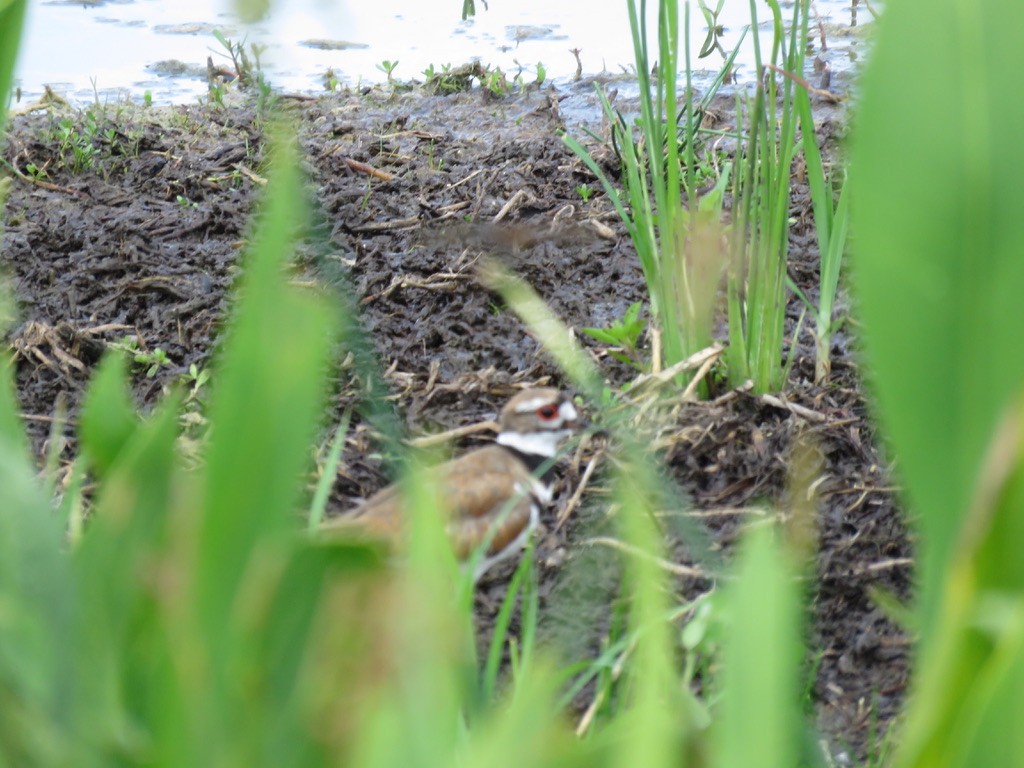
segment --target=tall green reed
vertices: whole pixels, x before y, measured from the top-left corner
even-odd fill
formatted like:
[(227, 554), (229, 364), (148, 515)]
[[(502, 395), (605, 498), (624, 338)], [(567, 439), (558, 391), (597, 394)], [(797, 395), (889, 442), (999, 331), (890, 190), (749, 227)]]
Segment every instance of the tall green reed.
[[(730, 379), (736, 384), (751, 379), (757, 392), (781, 389), (789, 366), (783, 359), (791, 165), (796, 151), (796, 87), (789, 78), (782, 77), (781, 89), (776, 75), (780, 68), (792, 73), (802, 73), (808, 20), (808, 0), (794, 2), (787, 44), (781, 9), (777, 0), (767, 0), (774, 20), (771, 54), (763, 58), (759, 36), (752, 36), (758, 81), (749, 115), (749, 133), (736, 175), (736, 205), (733, 255), (728, 274), (729, 351), (728, 356)], [(749, 0), (752, 25), (757, 28), (757, 12), (754, 0)]]
[[(734, 385), (752, 379), (756, 391), (778, 390), (783, 384), (793, 358), (783, 359), (791, 163), (800, 145), (796, 140), (799, 90), (789, 78), (776, 79), (776, 73), (802, 73), (808, 21), (808, 0), (795, 3), (787, 35), (779, 2), (768, 0), (773, 17), (771, 52), (763, 57), (758, 34), (753, 42), (758, 81), (751, 106), (745, 113), (737, 96), (737, 114), (749, 114), (749, 131), (737, 128), (738, 151), (735, 166), (727, 163), (710, 191), (699, 197), (696, 180), (699, 117), (717, 93), (736, 56), (743, 37), (696, 106), (693, 99), (689, 38), (689, 3), (684, 5), (685, 93), (682, 110), (678, 110), (677, 83), (679, 22), (677, 3), (659, 2), (657, 77), (652, 81), (645, 3), (628, 3), (640, 98), (639, 139), (634, 138), (632, 127), (601, 97), (622, 163), (624, 196), (620, 194), (579, 141), (566, 134), (563, 139), (596, 175), (626, 226), (638, 253), (650, 296), (655, 336), (654, 367), (676, 363), (710, 344), (717, 289), (723, 269), (728, 265), (729, 373)], [(723, 197), (730, 180), (735, 191), (731, 254), (724, 253)], [(826, 261), (825, 288), (838, 280), (837, 257)], [(830, 304), (819, 307), (819, 327), (831, 312)], [(752, 27), (758, 27), (756, 4), (750, 3)], [(827, 336), (821, 331), (819, 348), (827, 348)], [(841, 251), (838, 242), (828, 253)]]
[(821, 383), (828, 379), (831, 369), (831, 338), (834, 324), (833, 312), (846, 245), (849, 225), (849, 199), (845, 175), (839, 183), (839, 199), (835, 202), (833, 188), (836, 175), (843, 175), (843, 170), (828, 176), (816, 140), (809, 94), (802, 87), (795, 93), (801, 131), (801, 145), (806, 166), (808, 184), (812, 201), (819, 253), (819, 298), (815, 313), (815, 381)]
[(723, 262), (715, 237), (708, 236), (708, 228), (718, 224), (724, 180), (699, 208), (696, 199), (698, 156), (696, 146), (702, 114), (724, 80), (739, 49), (733, 51), (698, 105), (693, 97), (689, 39), (689, 2), (684, 6), (684, 45), (685, 89), (680, 110), (678, 91), (679, 47), (679, 3), (659, 2), (656, 78), (650, 78), (653, 60), (648, 41), (646, 2), (627, 1), (640, 99), (639, 137), (635, 137), (633, 128), (601, 94), (604, 113), (611, 124), (613, 142), (621, 156), (625, 198), (578, 140), (565, 133), (562, 138), (596, 176), (625, 224), (636, 248), (649, 293), (655, 342), (652, 364), (657, 369), (673, 365), (710, 344), (714, 298)]

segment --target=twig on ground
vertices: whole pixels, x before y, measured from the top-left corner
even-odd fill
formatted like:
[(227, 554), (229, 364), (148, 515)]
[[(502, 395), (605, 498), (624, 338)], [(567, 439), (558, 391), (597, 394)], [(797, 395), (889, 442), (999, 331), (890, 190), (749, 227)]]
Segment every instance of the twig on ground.
[(663, 558), (652, 555), (644, 550), (614, 538), (608, 537), (594, 537), (585, 540), (581, 543), (589, 545), (600, 545), (610, 547), (634, 556), (643, 558), (655, 564), (664, 570), (675, 575), (697, 578), (706, 578), (706, 575), (700, 568), (674, 563)]
[(421, 225), (421, 220), (419, 216), (402, 219), (398, 219), (380, 222), (370, 222), (351, 229), (356, 233), (364, 233), (379, 232), (412, 228)]
[(804, 406), (789, 402), (775, 396), (767, 394), (753, 396), (771, 406), (783, 409), (788, 410), (795, 415), (815, 423), (825, 423), (829, 421), (827, 416)]
[[(634, 379), (628, 390), (631, 396), (648, 389), (656, 389), (671, 381), (677, 375), (688, 370), (697, 369), (702, 369), (705, 373), (724, 350), (723, 346), (719, 344), (714, 344), (665, 369), (655, 373), (643, 374)], [(692, 393), (692, 389), (688, 386), (687, 391)], [(694, 379), (699, 380), (700, 376)]]
[(488, 168), (484, 167), (476, 170), (460, 180), (448, 185), (447, 189), (450, 190), (467, 183), (479, 175), (485, 172)]
[(579, 505), (583, 494), (588, 486), (591, 478), (596, 468), (600, 463), (604, 455), (604, 450), (598, 450), (590, 459), (573, 494), (558, 517), (554, 528), (554, 532), (559, 531), (563, 525)]
[(817, 96), (828, 102), (835, 104), (843, 102), (846, 98), (830, 91), (813, 87), (808, 81), (797, 75), (789, 72), (773, 64), (769, 63), (764, 65), (765, 67), (773, 70), (787, 78), (806, 90), (808, 94)]
[(383, 181), (392, 181), (396, 176), (387, 172), (348, 157), (343, 157), (344, 161), (349, 168), (357, 172), (365, 174)]
[(495, 222), (501, 221), (513, 210), (521, 204), (529, 195), (522, 189), (518, 189), (495, 216), (493, 220)]
[(62, 186), (33, 177), (24, 173), (15, 165), (5, 160), (1, 160), (2, 164), (6, 167), (20, 180), (47, 190), (77, 196), (83, 198), (89, 197), (85, 192), (67, 187)]
[(379, 293), (366, 296), (359, 302), (362, 306), (382, 298), (386, 298), (399, 289), (417, 288), (442, 292), (452, 292), (456, 290), (459, 282), (469, 279), (467, 275), (460, 273), (437, 273), (426, 278), (420, 278), (408, 276), (395, 277), (387, 288)]
[(265, 186), (267, 183), (267, 179), (257, 174), (252, 170), (246, 166), (240, 163), (234, 163), (232, 167), (236, 169), (241, 174), (249, 179), (254, 183), (260, 186)]
[(456, 428), (435, 434), (423, 436), (409, 440), (408, 445), (417, 448), (427, 448), (448, 443), (479, 432), (490, 431), (497, 433), (500, 429), (498, 423), (491, 421), (486, 421)]

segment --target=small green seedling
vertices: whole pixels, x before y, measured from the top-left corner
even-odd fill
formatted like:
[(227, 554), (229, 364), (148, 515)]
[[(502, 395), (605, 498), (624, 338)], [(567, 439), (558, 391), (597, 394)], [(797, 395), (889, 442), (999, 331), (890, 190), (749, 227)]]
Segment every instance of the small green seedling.
[(171, 360), (163, 349), (158, 347), (150, 351), (140, 349), (138, 340), (130, 336), (125, 336), (120, 343), (111, 344), (113, 348), (118, 349), (132, 356), (133, 363), (140, 368), (146, 368), (146, 378), (152, 378), (163, 365), (171, 364)]
[(398, 60), (393, 61), (385, 59), (380, 63), (376, 65), (376, 68), (386, 74), (388, 83), (393, 82), (393, 73), (399, 62)]
[(439, 158), (435, 156), (435, 143), (432, 139), (428, 144), (426, 149), (428, 166), (432, 171), (439, 172), (442, 170), (444, 163), (444, 158)]
[(86, 112), (81, 131), (70, 117), (63, 118), (58, 122), (55, 135), (58, 143), (58, 150), (63, 159), (64, 165), (74, 173), (80, 173), (93, 168), (98, 151), (93, 142), (98, 129), (96, 115), (91, 110)]
[(472, 88), (474, 77), (482, 82), (486, 75), (482, 66), (477, 61), (463, 66), (455, 67), (449, 63), (441, 65), (439, 71), (432, 63), (422, 72), (426, 78), (424, 85), (430, 91), (441, 94), (445, 94), (468, 91)]
[(646, 324), (645, 320), (640, 316), (642, 306), (642, 302), (634, 302), (626, 311), (621, 320), (606, 328), (581, 328), (583, 332), (594, 339), (617, 349), (608, 349), (609, 354), (615, 359), (639, 369), (643, 367), (637, 351), (637, 344)]
[(340, 82), (333, 68), (329, 67), (325, 72), (323, 76), (324, 87), (326, 91), (331, 92), (338, 90)]
[(224, 101), (226, 90), (222, 82), (216, 81), (218, 82), (211, 82), (208, 88), (209, 103), (224, 107)]
[(170, 363), (170, 359), (162, 348), (158, 347), (151, 352), (137, 352), (134, 357), (134, 362), (142, 366), (148, 366), (146, 370), (146, 377), (151, 378), (156, 374), (160, 367)]
[(194, 363), (190, 364), (187, 374), (182, 374), (182, 378), (189, 386), (189, 393), (186, 399), (189, 401), (195, 400), (198, 396), (200, 391), (210, 378), (210, 372), (206, 369), (201, 369)]
[(580, 185), (576, 188), (576, 192), (578, 193), (584, 203), (588, 202), (595, 191), (589, 184), (585, 183)]
[(510, 89), (504, 72), (499, 68), (495, 68), (487, 71), (484, 81), (484, 85), (491, 94), (496, 97), (504, 97), (508, 95)]

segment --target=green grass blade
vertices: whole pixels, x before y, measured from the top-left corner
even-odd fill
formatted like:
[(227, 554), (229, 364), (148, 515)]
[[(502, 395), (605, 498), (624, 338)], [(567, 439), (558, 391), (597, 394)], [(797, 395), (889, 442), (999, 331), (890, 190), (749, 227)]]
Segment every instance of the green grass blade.
[(836, 209), (831, 232), (821, 266), (820, 313), (822, 325), (827, 328), (831, 325), (831, 312), (837, 292), (843, 257), (845, 253), (849, 223), (850, 197), (847, 184), (844, 180)]
[(455, 762), (468, 768), (519, 768), (523, 766), (565, 766), (594, 764), (581, 760), (579, 745), (562, 723), (554, 704), (556, 675), (553, 667), (547, 662), (532, 666), (519, 680), (504, 702), (487, 718), (471, 730), (469, 741), (464, 752)]
[(524, 586), (528, 571), (532, 566), (532, 551), (524, 556), (508, 584), (501, 607), (495, 619), (481, 683), (483, 703), (487, 703), (493, 700), (497, 687), (497, 681), (503, 654), (509, 639), (509, 631), (515, 607), (521, 593), (525, 602), (526, 596)]
[(51, 498), (55, 495), (62, 451), (64, 446), (64, 434), (67, 424), (67, 412), (66, 399), (61, 393), (54, 404), (54, 414), (48, 435), (46, 455), (42, 472), (43, 476), (43, 492), (47, 498)]
[[(626, 225), (632, 235), (632, 228), (636, 226), (627, 212), (617, 188), (613, 185), (604, 172), (583, 145), (569, 133), (565, 132), (561, 134), (563, 142), (577, 155), (600, 182), (605, 193), (621, 219)], [(614, 115), (614, 110), (608, 105), (605, 110), (606, 116), (610, 112)], [(607, 104), (607, 100), (601, 92), (603, 104)]]
[(197, 570), (197, 596), (213, 652), (213, 668), (223, 673), (229, 646), (228, 618), (247, 571), (259, 567), (256, 552), (261, 543), (294, 529), (297, 521), (294, 513), (316, 421), (321, 411), (328, 354), (334, 329), (326, 303), (310, 292), (286, 285), (285, 266), (291, 256), (296, 228), (307, 220), (294, 146), (282, 138), (276, 144), (272, 169), (255, 238), (245, 263), (238, 293), (239, 301), (226, 332), (225, 351), (219, 362), (209, 409), (212, 430), (205, 473)]
[(828, 375), (830, 368), (830, 350), (832, 323), (832, 312), (839, 281), (840, 269), (845, 249), (848, 225), (849, 197), (846, 193), (847, 185), (843, 182), (838, 203), (834, 207), (832, 187), (826, 175), (820, 152), (817, 146), (809, 96), (803, 87), (797, 89), (796, 100), (800, 121), (803, 151), (806, 163), (808, 184), (812, 200), (820, 257), (819, 302), (816, 313), (816, 381), (823, 381)]
[(802, 147), (807, 169), (807, 181), (810, 192), (819, 247), (829, 242), (832, 224), (833, 212), (832, 196), (819, 149), (817, 145), (814, 122), (808, 92), (803, 88), (798, 88), (796, 95), (796, 105), (799, 113)]
[(73, 653), (72, 613), (76, 588), (70, 574), (61, 521), (50, 511), (48, 501), (39, 488), (18, 413), (8, 354), (0, 354), (0, 486), (4, 500), (0, 504), (0, 705), (4, 714), (0, 718), (0, 763), (15, 765), (44, 765), (69, 758), (71, 712), (63, 693), (73, 688)]
[(463, 704), (471, 705), (475, 669), (469, 669), (472, 653), (467, 640), (472, 637), (472, 613), (459, 597), (459, 586), (471, 577), (457, 572), (454, 554), (444, 528), (436, 483), (430, 474), (411, 462), (401, 481), (407, 510), (409, 531), (407, 549), (397, 578), (395, 594), (387, 608), (391, 616), (389, 652), (394, 655), (390, 679), (379, 695), (378, 705), (367, 715), (371, 723), (359, 736), (360, 753), (353, 765), (434, 765), (450, 763), (458, 739), (461, 716), (474, 714), (461, 708)]
[(0, 5), (0, 131), (4, 128), (8, 103), (13, 82), (13, 72), (19, 49), (26, 10), (28, 4), (27, 0), (1, 0)]
[(73, 462), (70, 472), (70, 476), (66, 484), (57, 512), (58, 519), (64, 522), (69, 539), (73, 545), (80, 540), (84, 527), (84, 508), (82, 490), (86, 473), (84, 460), (80, 458)]
[(322, 474), (318, 481), (310, 507), (307, 526), (310, 532), (317, 531), (324, 517), (327, 501), (335, 480), (338, 467), (348, 433), (351, 415), (351, 410), (347, 409), (343, 415), (331, 444)]
[[(757, 392), (779, 389), (785, 381), (785, 369), (782, 358), (789, 217), (789, 190), (792, 160), (799, 145), (795, 140), (797, 112), (792, 81), (779, 71), (802, 72), (804, 49), (796, 40), (807, 37), (808, 0), (794, 2), (789, 42), (786, 46), (780, 6), (776, 0), (769, 0), (774, 32), (771, 57), (764, 61), (758, 36), (754, 35), (755, 58), (759, 75), (752, 107), (749, 112), (750, 130), (744, 154), (740, 158), (736, 250), (729, 276), (730, 352), (730, 375), (735, 386), (750, 378)], [(757, 25), (756, 7), (751, 0), (750, 11), (753, 26)], [(782, 80), (781, 93), (778, 83), (779, 76)]]
[[(1024, 123), (1024, 99), (1017, 97), (1016, 73), (1024, 64), (1024, 50), (998, 4), (955, 3), (949, 13), (934, 15), (924, 0), (907, 1), (888, 6), (878, 25), (877, 43), (863, 77), (863, 97), (853, 140), (852, 211), (857, 234), (854, 273), (864, 329), (866, 369), (871, 371), (879, 415), (898, 458), (910, 509), (917, 510), (920, 597), (925, 647), (932, 642), (943, 575), (950, 563), (984, 450), (997, 419), (1024, 384), (1024, 315), (1019, 308), (1024, 289), (1024, 187), (1024, 152), (1016, 127)], [(892, 131), (898, 124), (920, 128), (905, 134)]]
[(569, 330), (528, 284), (516, 276), (497, 261), (492, 260), (483, 265), (481, 276), (485, 283), (493, 290), (497, 291), (520, 317), (538, 336), (545, 349), (565, 372), (576, 387), (596, 402), (601, 400), (602, 379), (594, 364), (575, 342)]
[[(1024, 289), (1023, 150), (1014, 129), (1024, 121), (1024, 99), (1018, 98), (1013, 73), (1024, 64), (1024, 51), (996, 5), (959, 3), (921, 25), (926, 2), (893, 3), (880, 20), (872, 59), (864, 74), (862, 103), (853, 143), (852, 212), (857, 235), (853, 269), (864, 328), (866, 368), (872, 371), (878, 413), (891, 441), (917, 530), (920, 648), (906, 729), (899, 742), (896, 766), (1001, 766), (1021, 760), (1021, 745), (1008, 707), (1019, 707), (1024, 570), (1014, 548), (1024, 533), (1024, 486), (1019, 399), (1024, 388), (1024, 317), (1019, 308)], [(908, 135), (893, 134), (893, 125), (920, 126)], [(927, 65), (919, 59), (930, 51), (944, 52)]]
[(528, 564), (520, 603), (520, 644), (521, 650), (518, 667), (519, 670), (529, 670), (533, 660), (536, 648), (540, 603), (538, 577), (532, 542), (523, 559)]
[[(182, 522), (170, 516), (178, 467), (175, 445), (179, 430), (180, 395), (168, 398), (146, 422), (137, 426), (127, 438), (98, 484), (94, 512), (73, 557), (80, 590), (79, 633), (75, 647), (79, 678), (74, 690), (78, 730), (90, 735), (100, 761), (124, 752), (138, 759), (150, 738), (163, 743), (161, 723), (171, 716), (176, 724), (185, 716), (187, 699), (176, 685), (163, 688), (153, 679), (168, 662), (153, 583), (161, 562), (167, 570), (160, 574), (165, 579), (181, 578), (182, 564), (164, 560), (169, 527)], [(103, 384), (91, 390), (93, 415), (120, 408), (122, 393)], [(180, 657), (194, 655), (198, 638), (191, 637), (180, 649)], [(179, 732), (175, 743), (195, 745), (188, 732)], [(109, 365), (107, 371), (116, 373), (116, 366)], [(110, 409), (102, 398), (111, 398)]]
[(139, 423), (126, 382), (125, 358), (121, 353), (108, 352), (93, 375), (83, 402), (79, 423), (79, 434), (83, 453), (87, 458), (93, 471), (102, 476), (111, 471), (120, 453), (135, 433)]
[(801, 734), (799, 691), (799, 669), (801, 654), (798, 584), (794, 570), (770, 529), (761, 526), (748, 532), (738, 557), (736, 581), (728, 587), (729, 630), (724, 642), (722, 665), (722, 689), (720, 709), (713, 726), (717, 757), (713, 764), (725, 768), (738, 768), (755, 765), (767, 768), (787, 768), (797, 764)]
[[(630, 629), (636, 640), (635, 652), (630, 662), (630, 695), (627, 708), (617, 720), (621, 738), (616, 754), (616, 763), (623, 766), (642, 765), (655, 767), (675, 764), (677, 751), (684, 748), (691, 727), (684, 704), (688, 693), (681, 684), (673, 657), (672, 626), (664, 620), (668, 612), (668, 585), (666, 575), (650, 556), (632, 555), (626, 557), (624, 586), (630, 601)], [(660, 554), (661, 538), (654, 520), (655, 510), (662, 509), (660, 487), (639, 445), (627, 441), (622, 464), (617, 469), (614, 481), (616, 499), (620, 505), (618, 517), (623, 540), (640, 552), (656, 556)]]
[(1016, 765), (1024, 758), (1024, 741), (1015, 725), (1020, 711), (1024, 670), (1024, 561), (1017, 557), (1018, 543), (1024, 535), (1024, 401), (1020, 401), (1003, 416), (989, 447), (979, 481), (943, 583), (937, 627), (917, 665), (914, 687), (894, 765), (911, 767), (954, 766), (965, 768)]

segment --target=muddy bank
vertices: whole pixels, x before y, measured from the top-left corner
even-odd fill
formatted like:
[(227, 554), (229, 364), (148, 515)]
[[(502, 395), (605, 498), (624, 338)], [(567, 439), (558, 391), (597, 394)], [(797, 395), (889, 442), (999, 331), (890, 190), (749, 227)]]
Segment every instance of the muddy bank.
[[(633, 246), (603, 194), (579, 192), (600, 187), (555, 134), (564, 125), (557, 98), (547, 91), (497, 100), (473, 93), (442, 97), (374, 92), (364, 95), (286, 100), (283, 105), (297, 125), (320, 229), (299, 253), (296, 279), (329, 282), (344, 274), (403, 424), (412, 432), (438, 432), (490, 418), (513, 389), (528, 383), (562, 383), (561, 374), (511, 311), (475, 280), (473, 266), (483, 252), (500, 253), (572, 328), (609, 325), (646, 294)], [(19, 172), (8, 194), (0, 255), (17, 297), (20, 315), (6, 342), (15, 349), (18, 393), (35, 451), (42, 457), (59, 397), (66, 400), (72, 420), (91, 371), (108, 345), (132, 347), (141, 360), (133, 367), (133, 390), (142, 408), (154, 404), (165, 387), (209, 366), (264, 173), (266, 121), (253, 107), (140, 109), (112, 106), (86, 113), (42, 113), (18, 117), (10, 127), (4, 157)], [(653, 429), (672, 477), (692, 497), (693, 509), (679, 510), (705, 529), (713, 548), (727, 553), (744, 523), (783, 497), (794, 436), (812, 436), (823, 463), (817, 570), (808, 640), (818, 719), (834, 751), (864, 755), (897, 712), (906, 685), (908, 640), (868, 599), (872, 586), (908, 597), (911, 548), (867, 409), (852, 347), (839, 335), (831, 378), (825, 386), (813, 385), (813, 345), (806, 331), (796, 341), (796, 363), (782, 402), (721, 390), (712, 401), (667, 408)], [(558, 528), (555, 522), (589, 458), (563, 470), (563, 489), (538, 541), (542, 596), (556, 596), (569, 566), (593, 549), (584, 519), (600, 518), (607, 508), (598, 473), (584, 495), (581, 509)], [(349, 436), (331, 504), (340, 511), (388, 482), (373, 433), (360, 422)], [(807, 191), (798, 184), (792, 199), (791, 274), (808, 294), (816, 297), (817, 253)], [(637, 373), (608, 355), (603, 346), (580, 334), (612, 386), (622, 385)], [(357, 399), (352, 369), (342, 364), (337, 371), (333, 418)], [(501, 574), (485, 585), (477, 602), (484, 632), (503, 593)], [(200, 386), (190, 406), (190, 429), (201, 432), (203, 393)], [(691, 598), (709, 585), (700, 579), (680, 580), (681, 589)], [(823, 136), (835, 138), (837, 114), (822, 112)], [(673, 550), (682, 562), (691, 557), (683, 541)], [(69, 433), (63, 458), (74, 456), (74, 438)], [(729, 124), (728, 102), (717, 119)]]

